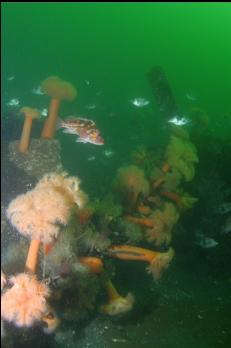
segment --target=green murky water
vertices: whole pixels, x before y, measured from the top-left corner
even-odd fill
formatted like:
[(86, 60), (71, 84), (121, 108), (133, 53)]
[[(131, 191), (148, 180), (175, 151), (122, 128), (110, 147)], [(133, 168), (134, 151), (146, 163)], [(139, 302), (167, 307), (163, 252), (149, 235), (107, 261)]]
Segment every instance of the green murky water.
[[(192, 143), (196, 146), (199, 160), (194, 181), (185, 185), (191, 194), (199, 198), (198, 204), (180, 220), (173, 242), (176, 253), (175, 261), (161, 284), (156, 285), (138, 269), (134, 276), (132, 267), (124, 268), (118, 262), (116, 280), (125, 293), (133, 289), (137, 300), (137, 309), (128, 319), (111, 320), (94, 314), (81, 328), (69, 326), (62, 330), (58, 340), (51, 336), (42, 337), (35, 342), (31, 334), (20, 338), (20, 347), (73, 347), (94, 348), (129, 347), (200, 347), (229, 347), (231, 342), (230, 330), (230, 297), (231, 275), (228, 266), (230, 259), (231, 234), (222, 232), (230, 212), (218, 215), (222, 204), (231, 202), (231, 157), (231, 3), (80, 3), (5, 3), (1, 5), (2, 32), (1, 99), (2, 142), (4, 146), (20, 137), (22, 122), (17, 115), (20, 107), (26, 105), (44, 110), (48, 108), (49, 100), (47, 96), (38, 94), (37, 89), (45, 77), (55, 75), (69, 81), (76, 87), (78, 94), (74, 102), (62, 102), (59, 114), (62, 119), (72, 114), (93, 119), (105, 140), (105, 146), (76, 143), (76, 137), (57, 130), (56, 137), (61, 142), (61, 155), (64, 168), (71, 174), (80, 177), (83, 189), (93, 198), (101, 198), (109, 191), (117, 168), (130, 164), (132, 151), (142, 144), (156, 152), (165, 147), (168, 137), (168, 120), (164, 119), (147, 78), (148, 71), (154, 66), (162, 66), (174, 95), (179, 111), (177, 117), (186, 119)], [(197, 247), (193, 238), (197, 231), (218, 242), (216, 247), (209, 248)], [(1, 172), (3, 187), (8, 181), (12, 190), (14, 181), (12, 169)], [(46, 117), (42, 117), (33, 127), (33, 136), (37, 138)], [(203, 113), (204, 117), (191, 116), (196, 107)], [(8, 205), (9, 199), (5, 190), (1, 200)], [(14, 339), (6, 343), (6, 347), (17, 347)], [(2, 152), (3, 166), (7, 155)], [(22, 193), (18, 182), (16, 193)], [(141, 97), (144, 105), (137, 104)]]

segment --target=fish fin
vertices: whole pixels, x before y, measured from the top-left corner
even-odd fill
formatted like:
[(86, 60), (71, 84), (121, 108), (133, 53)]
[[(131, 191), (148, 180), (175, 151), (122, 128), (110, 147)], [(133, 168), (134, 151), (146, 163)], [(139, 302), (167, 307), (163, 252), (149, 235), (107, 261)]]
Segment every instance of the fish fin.
[(69, 115), (71, 116), (66, 117), (64, 121), (69, 121), (78, 119), (78, 117), (74, 115)]
[(67, 116), (64, 121), (78, 120), (89, 121), (93, 122), (93, 121), (87, 118), (82, 117), (77, 115), (69, 115), (71, 116)]
[(76, 131), (72, 129), (68, 128), (65, 128), (63, 131), (63, 133), (72, 134), (76, 134)]
[(95, 126), (95, 122), (92, 120), (87, 118), (81, 117), (74, 117), (73, 119), (77, 120), (82, 121), (85, 123), (85, 122), (90, 124), (90, 126)]
[(69, 116), (68, 118), (72, 119), (76, 119), (86, 121), (90, 121), (94, 122), (92, 120), (86, 117), (84, 117), (76, 115), (77, 116)]
[(70, 116), (68, 117), (63, 121), (66, 122), (74, 122), (79, 125), (77, 126), (80, 128), (91, 128), (95, 126), (95, 122), (92, 120), (87, 118), (75, 116)]
[(63, 128), (63, 120), (59, 117), (57, 118), (56, 127), (56, 131), (62, 128)]
[(76, 142), (82, 143), (86, 143), (89, 141), (87, 141), (83, 138), (78, 138), (77, 137)]

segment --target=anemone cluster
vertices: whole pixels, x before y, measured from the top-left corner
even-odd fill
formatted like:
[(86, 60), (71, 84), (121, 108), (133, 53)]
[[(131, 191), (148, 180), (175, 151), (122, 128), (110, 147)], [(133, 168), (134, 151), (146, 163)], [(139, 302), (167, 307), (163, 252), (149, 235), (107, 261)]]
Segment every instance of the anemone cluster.
[[(111, 190), (101, 201), (90, 199), (80, 188), (80, 180), (76, 177), (71, 177), (65, 172), (47, 172), (30, 191), (20, 195), (11, 201), (6, 211), (7, 217), (19, 234), (29, 239), (29, 247), (25, 254), (25, 268), (17, 275), (9, 277), (2, 273), (2, 319), (20, 327), (31, 327), (38, 323), (42, 324), (46, 333), (54, 332), (61, 320), (71, 322), (85, 319), (97, 307), (102, 314), (114, 316), (131, 311), (135, 303), (135, 296), (129, 292), (126, 296), (121, 296), (112, 283), (112, 279), (115, 269), (113, 262), (115, 258), (124, 262), (126, 268), (126, 260), (147, 263), (146, 271), (153, 276), (154, 281), (158, 281), (173, 259), (174, 251), (171, 245), (173, 229), (185, 210), (192, 208), (197, 199), (184, 192), (184, 183), (192, 180), (195, 173), (195, 165), (198, 161), (196, 149), (186, 132), (177, 133), (173, 131), (162, 157), (143, 147), (132, 153), (131, 163), (118, 169), (111, 185)], [(64, 99), (72, 101), (77, 93), (73, 86), (57, 77), (50, 77), (42, 83), (42, 90), (51, 97), (50, 109), (42, 134), (42, 139), (53, 139), (60, 101)], [(38, 115), (38, 111), (34, 109), (24, 108), (20, 111), (25, 114), (25, 124), (18, 150), (26, 155), (30, 152), (29, 139), (32, 122)], [(108, 299), (107, 303), (101, 303), (97, 296), (102, 290)], [(18, 253), (16, 245), (12, 256), (16, 262)]]

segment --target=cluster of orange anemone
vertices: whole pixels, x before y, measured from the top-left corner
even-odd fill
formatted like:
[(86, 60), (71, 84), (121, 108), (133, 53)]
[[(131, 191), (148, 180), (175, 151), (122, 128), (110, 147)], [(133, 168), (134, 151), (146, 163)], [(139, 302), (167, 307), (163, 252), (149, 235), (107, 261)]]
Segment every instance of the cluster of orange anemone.
[[(149, 243), (153, 243), (157, 246), (163, 245), (168, 246), (172, 238), (172, 229), (178, 220), (181, 213), (188, 209), (192, 208), (198, 199), (184, 192), (180, 184), (184, 181), (191, 181), (195, 171), (194, 164), (198, 162), (198, 159), (195, 146), (190, 142), (188, 133), (184, 130), (175, 130), (171, 136), (165, 152), (165, 157), (161, 166), (159, 158), (156, 162), (152, 159), (149, 160), (150, 163), (137, 162), (137, 158), (146, 154), (145, 150), (138, 148), (137, 155), (134, 151), (132, 158), (135, 159), (135, 165), (120, 168), (117, 173), (113, 186), (122, 201), (124, 205), (124, 219), (141, 227), (143, 232), (144, 240)], [(152, 168), (151, 172), (147, 172), (147, 168)]]
[[(79, 182), (78, 178), (68, 176), (67, 173), (51, 173), (44, 176), (32, 190), (15, 198), (9, 205), (7, 211), (7, 216), (13, 226), (17, 229), (19, 233), (30, 239), (30, 245), (25, 264), (25, 271), (17, 275), (9, 277), (8, 282), (2, 274), (2, 281), (3, 287), (6, 283), (12, 287), (5, 286), (1, 299), (2, 307), (2, 319), (13, 323), (19, 327), (28, 327), (32, 326), (39, 321), (46, 324), (45, 332), (49, 333), (54, 331), (59, 323), (59, 320), (47, 301), (51, 293), (49, 287), (42, 281), (38, 280), (37, 275), (37, 266), (39, 258), (39, 252), (41, 244), (43, 244), (44, 252), (47, 253), (52, 252), (52, 247), (54, 243), (58, 243), (58, 235), (62, 233), (61, 226), (67, 225), (74, 205), (81, 212), (87, 199), (86, 195), (79, 189)], [(125, 245), (115, 245), (108, 248), (108, 255), (113, 258), (124, 260), (143, 261), (149, 264), (148, 271), (153, 275), (154, 279), (159, 279), (163, 270), (168, 266), (173, 257), (174, 253), (172, 249), (165, 253), (156, 252), (142, 248)], [(129, 294), (125, 297), (120, 295), (109, 280), (105, 285), (105, 289), (108, 296), (109, 302), (101, 307), (102, 312), (110, 315), (114, 315), (128, 311), (132, 308), (134, 301), (133, 295)], [(99, 274), (104, 270), (103, 261), (100, 257), (86, 256), (78, 257), (78, 261), (89, 269), (91, 273)], [(83, 216), (80, 215), (80, 223), (82, 223)], [(91, 212), (86, 212), (86, 216), (89, 216)]]
[[(52, 253), (53, 244), (59, 242), (58, 237), (62, 230), (62, 226), (67, 226), (74, 206), (77, 213), (77, 222), (84, 225), (90, 220), (93, 214), (93, 209), (85, 207), (87, 197), (79, 188), (79, 178), (70, 177), (65, 173), (51, 173), (44, 176), (32, 190), (15, 198), (10, 204), (7, 210), (8, 218), (19, 233), (30, 239), (30, 245), (25, 264), (25, 271), (8, 279), (2, 273), (2, 281), (3, 293), (1, 299), (3, 320), (12, 322), (19, 327), (29, 327), (40, 321), (46, 323), (45, 332), (53, 332), (60, 321), (47, 301), (51, 292), (49, 288), (44, 282), (37, 279), (37, 268), (41, 243), (45, 254)], [(193, 146), (187, 141), (172, 137), (171, 141), (174, 146), (174, 152), (169, 145), (166, 154), (166, 160), (153, 178), (147, 179), (143, 170), (136, 165), (132, 165), (118, 169), (113, 185), (113, 189), (121, 198), (124, 209), (124, 219), (143, 227), (148, 242), (155, 242), (157, 246), (165, 243), (169, 245), (171, 238), (171, 229), (178, 219), (181, 209), (190, 207), (196, 200), (186, 195), (182, 195), (177, 191), (168, 190), (167, 182), (174, 181), (170, 174), (176, 169), (189, 181), (194, 173), (193, 163), (198, 160)], [(171, 247), (165, 252), (160, 252), (129, 245), (111, 245), (107, 250), (108, 256), (122, 260), (139, 261), (148, 263), (147, 271), (157, 280), (161, 277), (162, 273), (169, 265), (174, 256), (174, 251)], [(41, 86), (43, 91), (51, 97), (48, 115), (41, 136), (46, 139), (53, 139), (61, 100), (73, 100), (77, 93), (75, 87), (55, 76), (46, 79)], [(126, 312), (132, 309), (134, 302), (134, 296), (130, 293), (125, 297), (121, 296), (110, 280), (105, 283), (105, 289), (108, 296), (108, 303), (101, 306), (101, 312), (112, 315)], [(20, 112), (25, 114), (25, 120), (18, 150), (25, 154), (28, 150), (33, 118), (39, 118), (39, 111), (25, 106)], [(77, 259), (93, 273), (98, 274), (102, 273), (104, 269), (103, 261), (100, 257), (82, 256)], [(136, 164), (142, 164), (144, 160), (148, 160), (143, 148), (138, 157)], [(186, 153), (190, 155), (190, 160), (186, 159)], [(11, 287), (7, 287), (10, 283)]]
[[(66, 225), (69, 221), (72, 206), (76, 204), (80, 207), (85, 203), (86, 196), (79, 188), (79, 182), (78, 178), (70, 177), (65, 173), (60, 174), (52, 173), (44, 176), (38, 183), (34, 189), (15, 198), (9, 205), (7, 211), (7, 217), (20, 234), (30, 238), (30, 245), (25, 264), (25, 271), (15, 276), (9, 278), (8, 284), (12, 284), (11, 288), (5, 288), (1, 299), (1, 311), (2, 319), (13, 323), (19, 327), (29, 327), (40, 321), (46, 324), (45, 332), (50, 333), (57, 327), (59, 320), (50, 306), (47, 301), (50, 295), (50, 291), (48, 287), (44, 282), (37, 279), (36, 271), (37, 267), (40, 247), (41, 243), (46, 247), (55, 243), (62, 225)], [(2, 284), (5, 285), (6, 281), (2, 275)]]

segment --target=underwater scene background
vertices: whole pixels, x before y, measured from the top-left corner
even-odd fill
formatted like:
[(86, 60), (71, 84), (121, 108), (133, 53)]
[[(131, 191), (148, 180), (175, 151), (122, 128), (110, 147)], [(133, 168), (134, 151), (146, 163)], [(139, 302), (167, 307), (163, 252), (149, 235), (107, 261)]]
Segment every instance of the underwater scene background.
[(1, 71), (1, 273), (2, 296), (1, 301), (1, 342), (3, 347), (106, 348), (117, 347), (202, 348), (231, 347), (230, 325), (231, 289), (231, 82), (231, 3), (57, 3), (3, 3), (1, 5), (1, 46), (2, 50)]

